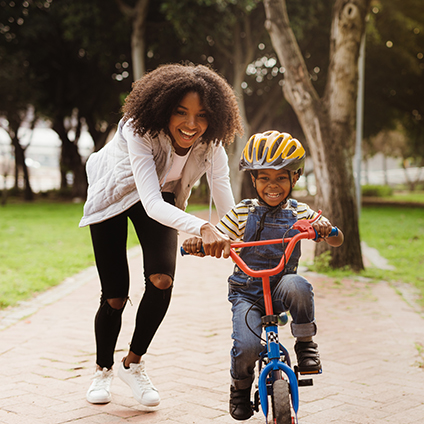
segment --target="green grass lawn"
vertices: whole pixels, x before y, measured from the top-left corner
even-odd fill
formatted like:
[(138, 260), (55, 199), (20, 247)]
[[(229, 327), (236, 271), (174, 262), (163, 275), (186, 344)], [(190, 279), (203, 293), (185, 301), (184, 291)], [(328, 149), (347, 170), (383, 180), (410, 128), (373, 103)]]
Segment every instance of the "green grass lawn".
[(405, 202), (414, 202), (418, 203), (419, 202), (424, 204), (424, 192), (422, 191), (418, 191), (416, 192), (401, 192), (395, 193), (391, 196), (387, 198), (390, 200), (391, 199), (393, 200)]
[(390, 207), (366, 207), (361, 211), (360, 228), (361, 239), (365, 241), (370, 246), (375, 248), (379, 251), (381, 256), (385, 257), (391, 265), (395, 266), (397, 270), (381, 272), (381, 277), (388, 280), (401, 281), (415, 285), (421, 292), (422, 297), (424, 298), (424, 208)]
[(4, 207), (0, 208), (0, 307), (4, 308), (58, 283), (67, 277), (93, 264), (93, 257), (90, 246), (88, 228), (79, 229), (78, 224), (81, 214), (82, 208), (81, 204), (64, 204), (56, 203), (50, 204), (36, 203), (20, 204), (9, 204)]
[[(5, 308), (58, 284), (68, 277), (94, 264), (94, 260), (88, 228), (77, 228), (82, 212), (82, 204), (64, 203), (16, 203), (0, 207), (0, 308)], [(424, 209), (411, 209), (391, 207), (365, 207), (362, 212), (360, 226), (361, 236), (369, 246), (374, 247), (396, 267), (396, 271), (367, 270), (364, 275), (391, 280), (399, 280), (416, 285), (424, 295)], [(130, 225), (129, 240), (129, 248), (138, 242)], [(196, 206), (189, 208), (195, 210)]]

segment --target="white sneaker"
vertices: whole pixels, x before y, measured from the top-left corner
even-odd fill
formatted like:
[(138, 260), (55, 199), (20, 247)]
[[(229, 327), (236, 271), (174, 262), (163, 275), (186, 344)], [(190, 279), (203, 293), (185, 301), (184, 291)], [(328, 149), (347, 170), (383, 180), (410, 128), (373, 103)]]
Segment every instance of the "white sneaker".
[(160, 402), (160, 397), (158, 392), (151, 382), (145, 370), (145, 365), (143, 360), (140, 364), (131, 363), (129, 369), (124, 368), (124, 364), (122, 361), (118, 370), (118, 377), (131, 387), (135, 399), (144, 406), (157, 406)]
[(111, 369), (104, 368), (101, 370), (96, 370), (96, 371), (93, 377), (93, 381), (90, 387), (87, 392), (86, 397), (87, 401), (94, 404), (102, 404), (109, 403), (111, 400), (110, 386), (113, 379), (113, 370)]

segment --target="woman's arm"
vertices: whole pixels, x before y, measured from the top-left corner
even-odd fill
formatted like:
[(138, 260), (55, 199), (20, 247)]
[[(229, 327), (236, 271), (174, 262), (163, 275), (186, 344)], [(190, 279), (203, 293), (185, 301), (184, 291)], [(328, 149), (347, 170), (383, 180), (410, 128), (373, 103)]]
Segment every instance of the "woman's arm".
[[(230, 182), (228, 162), (228, 158), (224, 148), (221, 144), (214, 148), (213, 166), (207, 173), (207, 178), (210, 187), (212, 184), (212, 194), (214, 202), (216, 206), (219, 218), (220, 219), (232, 208), (234, 207), (235, 203)], [(211, 181), (211, 175), (213, 172), (213, 181)]]

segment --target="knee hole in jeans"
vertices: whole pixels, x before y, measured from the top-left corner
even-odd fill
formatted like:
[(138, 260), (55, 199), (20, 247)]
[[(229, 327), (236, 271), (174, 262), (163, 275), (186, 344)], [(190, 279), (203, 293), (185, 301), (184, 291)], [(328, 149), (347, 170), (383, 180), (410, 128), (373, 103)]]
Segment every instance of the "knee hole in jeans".
[(120, 310), (124, 308), (125, 304), (126, 304), (127, 298), (110, 298), (112, 299), (107, 299), (107, 301), (111, 308), (116, 310)]

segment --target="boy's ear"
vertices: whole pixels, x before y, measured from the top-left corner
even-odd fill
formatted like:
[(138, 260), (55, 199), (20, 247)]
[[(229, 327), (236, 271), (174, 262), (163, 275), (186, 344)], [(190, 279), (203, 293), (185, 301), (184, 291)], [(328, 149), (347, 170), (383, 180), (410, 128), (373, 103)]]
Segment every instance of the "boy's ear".
[(294, 173), (293, 176), (292, 183), (292, 187), (294, 187), (298, 180), (300, 176), (299, 173)]
[(256, 179), (254, 175), (252, 173), (250, 174), (253, 186), (256, 188), (255, 182), (256, 184)]

